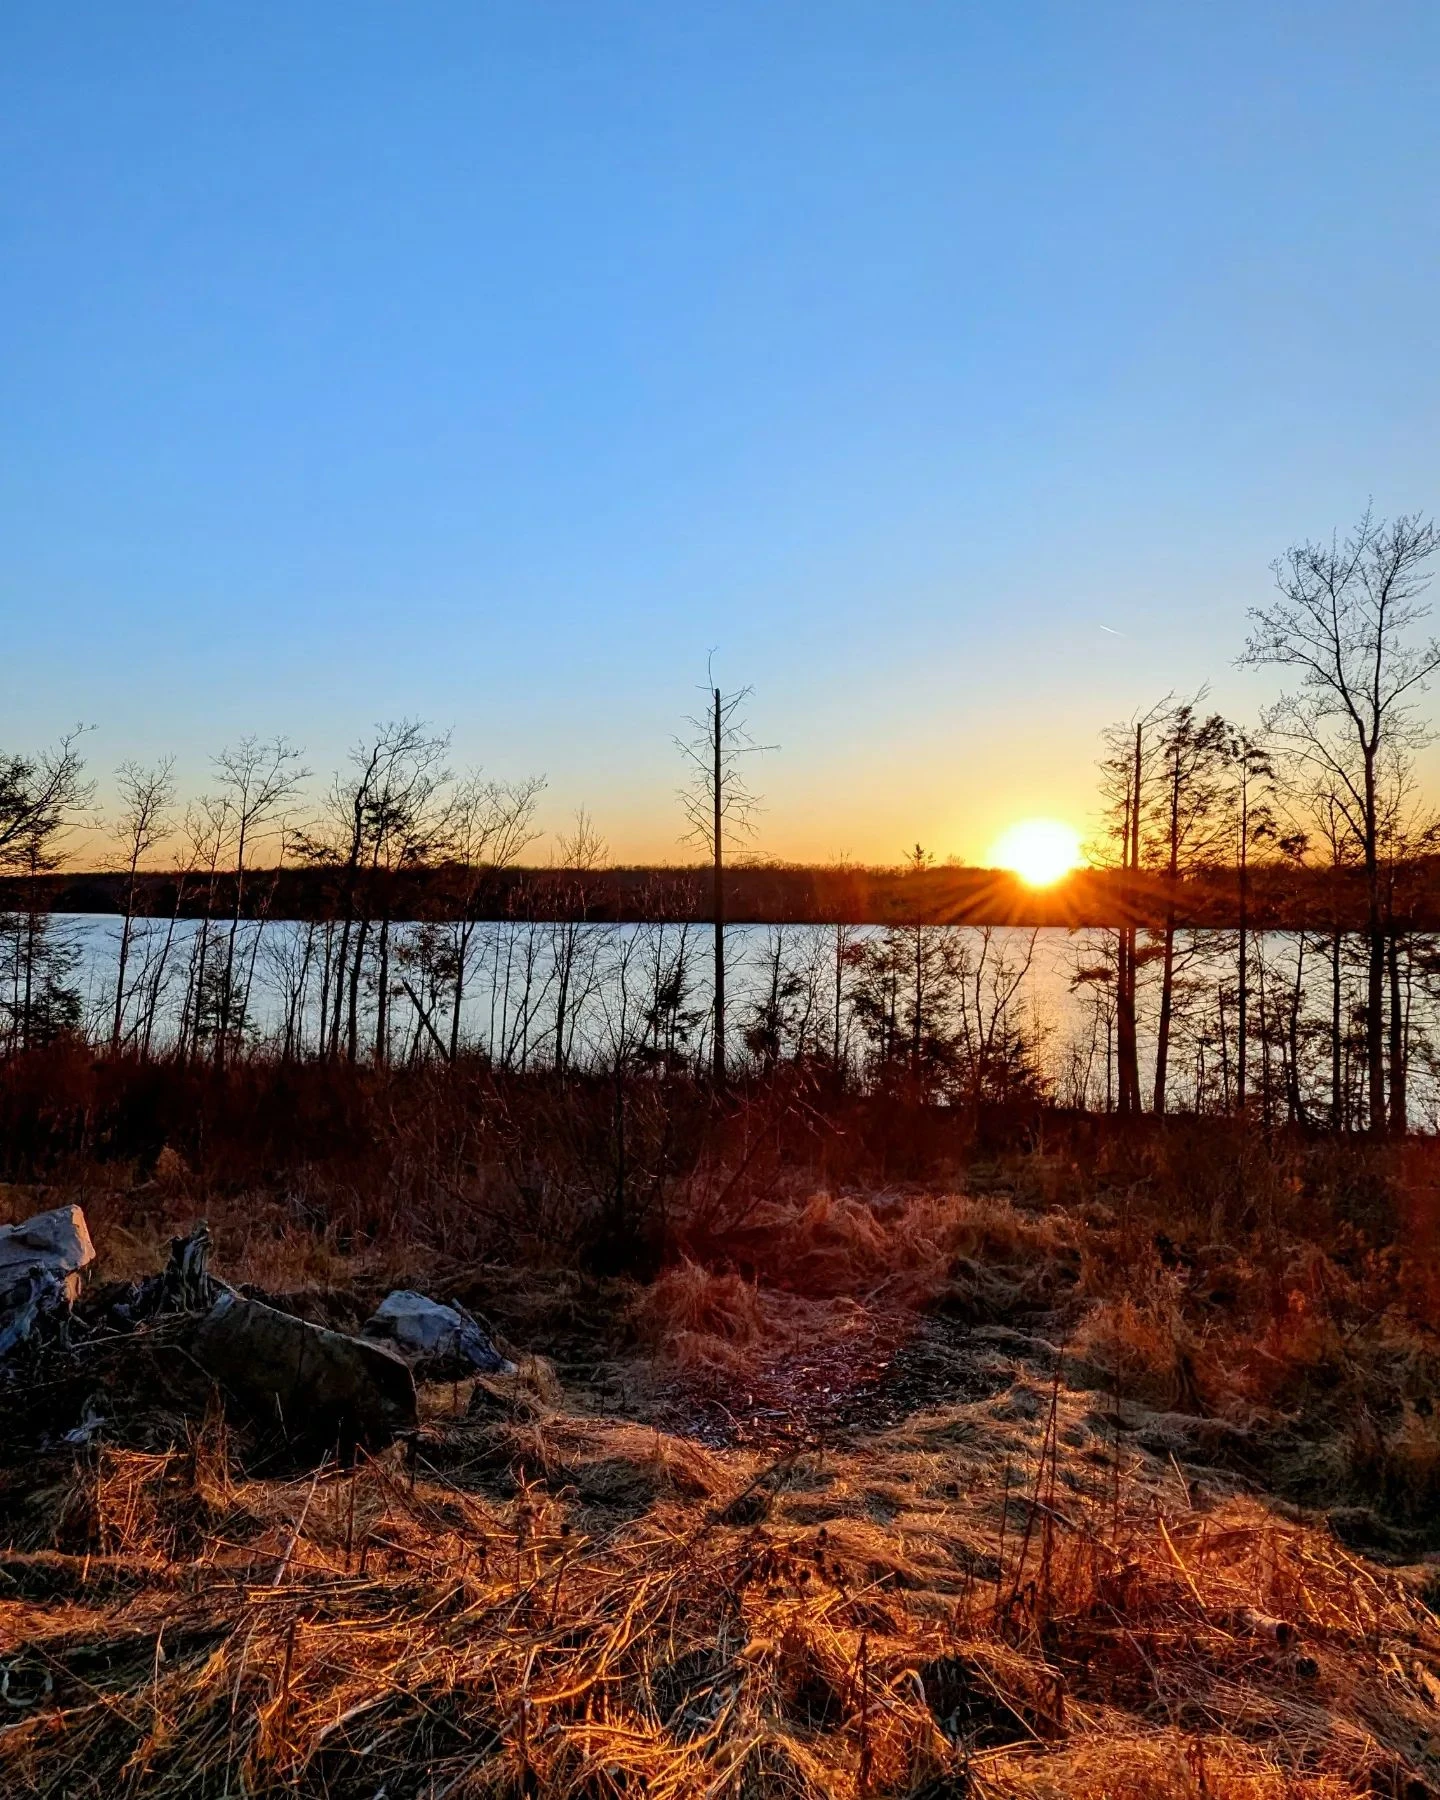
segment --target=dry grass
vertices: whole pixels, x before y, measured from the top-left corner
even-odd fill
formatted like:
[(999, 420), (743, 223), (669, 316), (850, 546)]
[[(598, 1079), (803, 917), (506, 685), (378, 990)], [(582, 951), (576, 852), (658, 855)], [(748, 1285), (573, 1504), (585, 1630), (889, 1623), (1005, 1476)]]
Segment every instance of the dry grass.
[(937, 1411), (864, 1445), (774, 1461), (751, 1452), (711, 1452), (628, 1421), (584, 1420), (560, 1411), (518, 1422), (433, 1417), (408, 1469), (403, 1454), (278, 1483), (235, 1475), (217, 1421), (167, 1456), (108, 1451), (54, 1483), (25, 1553), (0, 1560), (0, 1647), (9, 1717), (0, 1738), (0, 1778), (8, 1795), (66, 1795), (566, 1796), (652, 1795), (1297, 1796), (1422, 1795), (1440, 1774), (1440, 1628), (1406, 1575), (1369, 1566), (1317, 1531), (1235, 1494), (1198, 1499), (1166, 1461), (1114, 1446), (1084, 1397), (1020, 1381), (1002, 1400)]
[[(958, 1278), (969, 1277), (978, 1288), (1004, 1270), (1017, 1282), (1052, 1275), (1058, 1258), (1075, 1251), (1078, 1232), (1063, 1213), (1034, 1214), (1021, 1211), (1007, 1198), (951, 1192), (924, 1192), (885, 1197), (825, 1193), (763, 1200), (722, 1242), (723, 1249), (776, 1289), (815, 1297), (854, 1296), (881, 1303), (914, 1307), (927, 1305), (950, 1292)], [(1014, 1291), (995, 1296), (996, 1305), (1015, 1305)]]
[[(0, 1794), (112, 1800), (281, 1794), (341, 1800), (629, 1796), (808, 1797), (1180, 1796), (1256, 1800), (1440, 1794), (1440, 1628), (1427, 1603), (1440, 1502), (1439, 1151), (1305, 1144), (1224, 1131), (1100, 1132), (974, 1167), (968, 1180), (902, 1190), (794, 1168), (724, 1189), (727, 1207), (688, 1215), (675, 1188), (668, 1267), (650, 1284), (609, 1283), (509, 1253), (474, 1203), (499, 1191), (493, 1166), (469, 1163), (419, 1108), (395, 1159), (416, 1232), (389, 1236), (398, 1176), (364, 1203), (322, 1204), (348, 1176), (256, 1171), (227, 1187), (193, 1150), (130, 1170), (85, 1164), (71, 1184), (5, 1194), (12, 1217), (72, 1197), (88, 1208), (108, 1278), (155, 1268), (170, 1233), (209, 1212), (221, 1270), (344, 1323), (388, 1282), (461, 1295), (537, 1356), (515, 1378), (427, 1390), (421, 1437), (357, 1468), (264, 1479), (216, 1416), (184, 1433), (148, 1394), (145, 1428), (89, 1451), (13, 1442), (0, 1463)], [(558, 1245), (581, 1241), (553, 1168), (535, 1178)], [(1347, 1504), (1346, 1540), (1388, 1549), (1387, 1568), (1338, 1541)], [(832, 1401), (875, 1391), (886, 1405), (847, 1411)]]

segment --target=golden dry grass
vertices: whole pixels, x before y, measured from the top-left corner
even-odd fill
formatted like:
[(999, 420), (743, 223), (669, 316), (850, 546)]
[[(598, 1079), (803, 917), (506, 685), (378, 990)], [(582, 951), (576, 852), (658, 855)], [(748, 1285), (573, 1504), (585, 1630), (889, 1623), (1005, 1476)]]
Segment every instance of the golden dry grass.
[(411, 1467), (401, 1447), (350, 1472), (329, 1467), (287, 1482), (244, 1479), (229, 1467), (222, 1426), (212, 1418), (185, 1449), (154, 1456), (110, 1450), (55, 1476), (23, 1550), (0, 1559), (0, 1651), (7, 1716), (0, 1743), (3, 1792), (51, 1797), (260, 1795), (569, 1796), (1122, 1796), (1325, 1797), (1425, 1793), (1440, 1776), (1440, 1625), (1417, 1594), (1417, 1573), (1383, 1571), (1344, 1551), (1329, 1535), (1212, 1481), (1189, 1482), (1173, 1461), (1122, 1446), (1090, 1397), (1022, 1375), (997, 1399), (933, 1411), (873, 1439), (803, 1455), (709, 1450), (631, 1421), (584, 1418), (544, 1403), (542, 1374), (485, 1387), (495, 1418), (452, 1416), (452, 1391), (437, 1390)]
[[(565, 1389), (541, 1357), (513, 1378), (427, 1389), (421, 1437), (351, 1471), (329, 1465), (288, 1480), (247, 1473), (215, 1416), (166, 1451), (56, 1449), (0, 1472), (11, 1550), (0, 1554), (0, 1794), (111, 1800), (282, 1795), (348, 1800), (777, 1796), (1308, 1800), (1440, 1794), (1440, 1627), (1427, 1603), (1432, 1567), (1384, 1568), (1342, 1546), (1323, 1521), (1246, 1487), (1225, 1447), (1288, 1455), (1318, 1499), (1364, 1501), (1427, 1528), (1440, 1505), (1440, 1425), (1432, 1408), (1440, 1356), (1426, 1313), (1430, 1266), (1344, 1236), (1287, 1237), (1265, 1219), (1228, 1246), (1192, 1229), (1179, 1257), (1159, 1249), (1173, 1187), (1142, 1212), (1130, 1188), (1102, 1199), (1061, 1166), (1036, 1163), (1006, 1193), (769, 1194), (702, 1260), (681, 1260), (646, 1289), (604, 1290), (615, 1342), (585, 1347), (595, 1378)], [(433, 1249), (346, 1243), (302, 1228), (275, 1198), (217, 1221), (220, 1267), (273, 1290), (370, 1288), (441, 1266)], [(804, 1431), (814, 1394), (874, 1380), (928, 1306), (940, 1308), (989, 1397), (967, 1400), (930, 1372), (899, 1423)], [(93, 1203), (106, 1276), (152, 1269), (189, 1203), (179, 1168), (153, 1190), (153, 1217), (122, 1196)], [(609, 1357), (647, 1405), (663, 1392), (719, 1397), (752, 1426), (725, 1449), (632, 1417), (600, 1416)], [(577, 1313), (579, 1277), (487, 1269), (473, 1277), (520, 1321)]]

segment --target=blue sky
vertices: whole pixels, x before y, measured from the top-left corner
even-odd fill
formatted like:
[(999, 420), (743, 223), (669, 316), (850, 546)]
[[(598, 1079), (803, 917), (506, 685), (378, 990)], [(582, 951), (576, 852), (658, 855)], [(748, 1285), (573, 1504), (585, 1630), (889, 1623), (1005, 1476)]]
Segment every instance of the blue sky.
[(1251, 714), (1267, 684), (1230, 666), (1275, 554), (1358, 513), (1435, 508), (1440, 482), (1439, 10), (1433, 5), (577, 3), (42, 6), (15, 0), (0, 18), (0, 612), (0, 747), (32, 748), (85, 718), (95, 770), (172, 751), (195, 787), (212, 752), (243, 731), (289, 731), (323, 772), (372, 721), (408, 714), (453, 728), (457, 761), (549, 776), (548, 822), (585, 802), (618, 855), (678, 857), (674, 732), (714, 649), (726, 683), (753, 682), (768, 805), (759, 846), (776, 854), (894, 860), (910, 842), (977, 857), (1010, 818), (1041, 811), (1085, 822), (1098, 727), (1175, 686)]

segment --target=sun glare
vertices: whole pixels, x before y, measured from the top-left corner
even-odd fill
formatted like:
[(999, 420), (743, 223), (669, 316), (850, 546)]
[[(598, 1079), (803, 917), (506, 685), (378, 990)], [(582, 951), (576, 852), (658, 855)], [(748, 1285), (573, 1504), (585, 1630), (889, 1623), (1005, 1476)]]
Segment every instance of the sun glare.
[(1038, 887), (1051, 885), (1082, 862), (1078, 833), (1070, 826), (1058, 820), (1040, 818), (1020, 821), (1008, 828), (993, 845), (989, 859), (991, 866), (1011, 870), (1029, 885)]

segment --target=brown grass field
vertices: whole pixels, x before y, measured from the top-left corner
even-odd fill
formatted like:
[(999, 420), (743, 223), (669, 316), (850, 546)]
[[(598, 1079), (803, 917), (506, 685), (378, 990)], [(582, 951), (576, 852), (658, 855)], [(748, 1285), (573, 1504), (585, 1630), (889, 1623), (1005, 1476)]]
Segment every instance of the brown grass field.
[(217, 1272), (314, 1319), (353, 1328), (390, 1285), (413, 1285), (476, 1308), (520, 1362), (518, 1376), (424, 1386), (420, 1432), (368, 1457), (299, 1461), (196, 1385), (172, 1326), (80, 1336), (0, 1387), (0, 1793), (19, 1796), (331, 1796), (338, 1800), (503, 1796), (1348, 1796), (1440, 1795), (1440, 1427), (1436, 1414), (1440, 1147), (1276, 1138), (1225, 1122), (922, 1118), (789, 1091), (712, 1100), (653, 1084), (628, 1097), (627, 1182), (617, 1202), (605, 1093), (412, 1074), (118, 1072), (74, 1057), (8, 1075), (0, 1095), (11, 1219), (72, 1198), (85, 1205), (100, 1256), (91, 1294), (160, 1265), (169, 1236), (208, 1216)]

